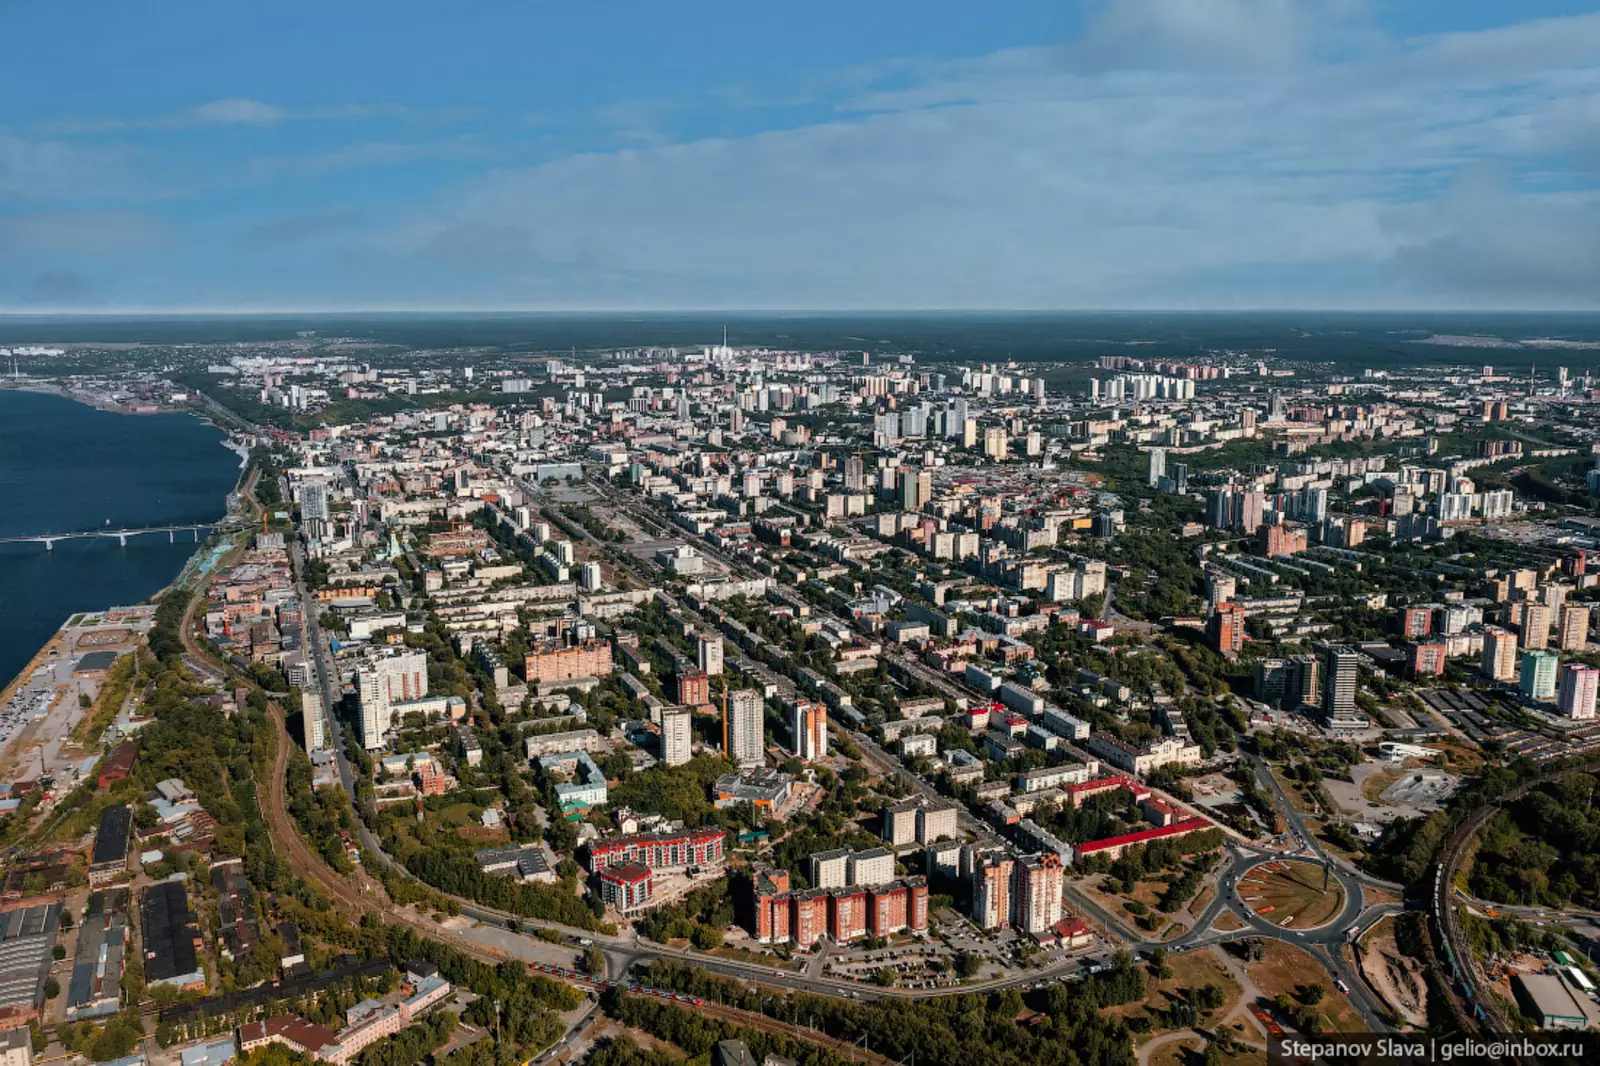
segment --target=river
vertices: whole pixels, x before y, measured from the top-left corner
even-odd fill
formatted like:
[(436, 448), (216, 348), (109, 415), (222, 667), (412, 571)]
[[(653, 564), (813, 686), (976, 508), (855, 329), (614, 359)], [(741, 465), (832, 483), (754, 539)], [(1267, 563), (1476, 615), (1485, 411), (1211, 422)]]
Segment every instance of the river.
[[(226, 498), (238, 478), (239, 456), (223, 446), (225, 433), (189, 414), (129, 415), (99, 410), (59, 396), (0, 389), (0, 537), (217, 521), (226, 514)], [(74, 613), (146, 601), (176, 577), (195, 548), (191, 533), (178, 533), (173, 544), (164, 533), (130, 537), (125, 548), (114, 538), (61, 541), (50, 552), (40, 543), (0, 544), (0, 686), (15, 676), (60, 624)]]

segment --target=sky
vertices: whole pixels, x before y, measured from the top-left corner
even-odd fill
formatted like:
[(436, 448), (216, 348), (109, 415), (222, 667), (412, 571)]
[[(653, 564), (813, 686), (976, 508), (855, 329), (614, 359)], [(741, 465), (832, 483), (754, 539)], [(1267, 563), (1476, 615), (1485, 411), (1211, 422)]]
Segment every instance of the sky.
[(382, 310), (895, 310), (906, 309), (1595, 308), (1600, 305), (1600, 12), (1569, 0), (1002, 0), (809, 0), (802, 4), (610, 2), (189, 2), (102, 4), (62, 0), (0, 7), (0, 313)]

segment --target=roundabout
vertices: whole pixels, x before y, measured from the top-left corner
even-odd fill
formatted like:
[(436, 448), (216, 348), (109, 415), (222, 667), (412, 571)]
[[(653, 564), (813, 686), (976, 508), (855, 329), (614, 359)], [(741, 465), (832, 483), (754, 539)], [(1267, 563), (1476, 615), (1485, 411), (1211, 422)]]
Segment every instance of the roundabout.
[(1255, 918), (1286, 930), (1301, 931), (1316, 929), (1328, 924), (1340, 915), (1346, 904), (1345, 890), (1339, 879), (1320, 863), (1291, 859), (1271, 859), (1251, 865), (1241, 876), (1237, 888), (1238, 897)]

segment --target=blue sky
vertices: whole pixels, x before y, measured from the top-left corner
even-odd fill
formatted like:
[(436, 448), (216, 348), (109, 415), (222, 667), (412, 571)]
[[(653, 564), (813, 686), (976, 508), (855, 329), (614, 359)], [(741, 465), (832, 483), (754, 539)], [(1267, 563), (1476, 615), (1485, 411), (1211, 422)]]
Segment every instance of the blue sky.
[(683, 309), (1595, 307), (1600, 293), (1600, 15), (1568, 1), (1241, 0), (721, 3), (195, 3), (6, 5), (0, 13), (0, 311), (447, 309)]

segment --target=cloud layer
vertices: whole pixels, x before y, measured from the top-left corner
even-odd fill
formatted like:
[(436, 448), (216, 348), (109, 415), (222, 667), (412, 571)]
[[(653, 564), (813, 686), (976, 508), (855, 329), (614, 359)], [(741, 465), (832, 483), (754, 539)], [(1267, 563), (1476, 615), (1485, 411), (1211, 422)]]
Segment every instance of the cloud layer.
[[(572, 154), (450, 180), (390, 208), (320, 206), (253, 219), (239, 245), (299, 257), (295, 274), (231, 291), (203, 281), (168, 298), (169, 307), (208, 302), (382, 306), (581, 308), (913, 308), (1594, 306), (1600, 254), (1595, 165), (1600, 153), (1600, 15), (1529, 22), (1469, 33), (1400, 38), (1383, 33), (1354, 2), (1294, 0), (1111, 0), (1074, 41), (951, 61), (889, 57), (878, 70), (853, 69), (810, 80), (807, 121), (736, 137), (683, 136), (672, 127), (674, 107), (625, 102), (610, 110), (620, 149)], [(431, 158), (517, 157), (515, 140), (418, 143), (358, 138), (300, 159), (262, 153), (239, 161), (237, 175), (251, 183), (344, 179), (377, 183)], [(300, 111), (239, 97), (136, 123), (145, 130), (267, 127), (306, 117), (359, 117), (366, 106)], [(70, 172), (75, 143), (29, 142), (0, 133), (0, 202), (35, 197)]]

